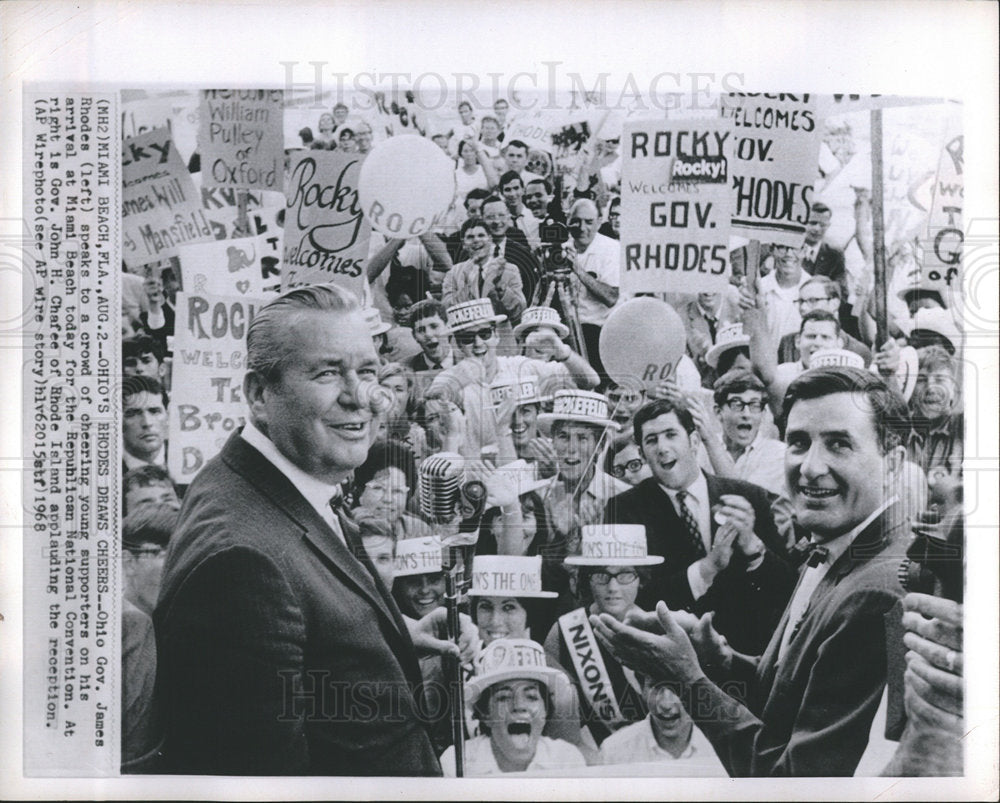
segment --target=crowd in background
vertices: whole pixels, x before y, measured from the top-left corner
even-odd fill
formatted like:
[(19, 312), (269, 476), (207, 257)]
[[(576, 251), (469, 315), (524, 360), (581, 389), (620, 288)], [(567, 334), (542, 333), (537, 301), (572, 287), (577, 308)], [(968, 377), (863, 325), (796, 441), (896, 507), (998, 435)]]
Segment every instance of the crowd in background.
[[(903, 455), (889, 490), (898, 525), (909, 531), (961, 519), (963, 450), (962, 335), (944, 298), (912, 279), (919, 252), (910, 241), (890, 244), (891, 294), (887, 341), (876, 342), (870, 197), (858, 191), (854, 237), (870, 268), (860, 276), (847, 271), (843, 254), (824, 240), (832, 210), (816, 201), (801, 248), (763, 244), (756, 281), (746, 280), (747, 246), (731, 251), (732, 281), (721, 293), (663, 294), (682, 322), (688, 342), (674, 374), (654, 387), (615, 384), (600, 357), (600, 328), (624, 300), (619, 291), (620, 160), (617, 141), (591, 140), (565, 172), (549, 155), (507, 136), (509, 104), (501, 98), (484, 113), (459, 105), (460, 126), (433, 139), (455, 161), (456, 197), (440, 229), (408, 241), (372, 238), (363, 308), (380, 362), (371, 379), (383, 389), (378, 432), (365, 460), (342, 486), (342, 510), (357, 525), (368, 559), (406, 617), (421, 619), (446, 603), (439, 526), (418, 498), (421, 465), (443, 452), (489, 492), (471, 572), (530, 579), (518, 589), (474, 584), (466, 607), (474, 626), (475, 656), (468, 661), (466, 774), (571, 769), (600, 763), (661, 762), (666, 774), (742, 774), (740, 763), (720, 754), (687, 711), (681, 689), (634, 665), (599, 637), (599, 692), (595, 698), (590, 670), (576, 661), (570, 638), (574, 612), (608, 616), (624, 625), (662, 600), (678, 612), (702, 659), (719, 646), (756, 657), (767, 651), (812, 554), (811, 531), (800, 522), (789, 472), (803, 446), (788, 437), (786, 396), (813, 372), (860, 371), (903, 399), (906, 411), (892, 425)], [(185, 390), (170, 385), (170, 348), (180, 276), (170, 269), (158, 277), (123, 279), (122, 358), (124, 629), (124, 767), (139, 767), (155, 747), (156, 644), (151, 620), (159, 591), (159, 576), (184, 494), (166, 471), (168, 405)], [(349, 123), (347, 106), (338, 105), (300, 133), (303, 146), (368, 153), (374, 139), (370, 122)], [(455, 768), (441, 657), (427, 656), (420, 661), (432, 713), (428, 727), (446, 775)], [(881, 690), (856, 703), (863, 719), (844, 731), (843, 761), (785, 767), (801, 774), (852, 774), (862, 760)], [(940, 716), (921, 719), (950, 734), (955, 704), (928, 694)], [(906, 660), (921, 692), (927, 684), (919, 656)], [(903, 367), (912, 348), (916, 356), (916, 381), (906, 379)], [(954, 761), (938, 752), (940, 775), (954, 770)], [(920, 706), (907, 697), (911, 720)]]

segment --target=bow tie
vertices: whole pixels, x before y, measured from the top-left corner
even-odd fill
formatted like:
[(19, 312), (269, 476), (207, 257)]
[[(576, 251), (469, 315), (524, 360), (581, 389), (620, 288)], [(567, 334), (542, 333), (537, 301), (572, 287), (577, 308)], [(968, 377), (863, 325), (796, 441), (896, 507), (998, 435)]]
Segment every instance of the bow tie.
[(829, 554), (829, 549), (819, 544), (807, 542), (803, 543), (799, 543), (794, 546), (791, 551), (796, 565), (800, 566), (805, 563), (809, 566), (814, 568), (827, 561)]
[(814, 568), (827, 561), (829, 557), (829, 548), (816, 544), (811, 544), (808, 548), (808, 556), (806, 561), (808, 566)]
[(345, 500), (343, 490), (342, 488), (338, 487), (336, 491), (329, 501), (329, 505), (334, 514), (336, 515), (340, 513), (343, 507)]

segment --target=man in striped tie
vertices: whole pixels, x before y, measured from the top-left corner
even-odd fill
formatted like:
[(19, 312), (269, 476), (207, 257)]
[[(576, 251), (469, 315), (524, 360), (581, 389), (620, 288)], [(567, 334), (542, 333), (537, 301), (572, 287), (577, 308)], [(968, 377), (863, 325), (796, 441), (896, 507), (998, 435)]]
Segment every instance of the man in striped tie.
[(636, 442), (653, 475), (634, 488), (610, 500), (604, 516), (608, 523), (641, 524), (646, 527), (649, 553), (666, 559), (642, 594), (638, 604), (650, 611), (660, 599), (673, 609), (686, 609), (698, 615), (713, 612), (715, 628), (733, 644), (743, 645), (742, 649), (758, 653), (767, 644), (792, 591), (794, 575), (772, 517), (766, 491), (754, 484), (704, 473), (698, 463), (699, 436), (689, 410), (662, 398), (646, 405), (636, 413), (633, 423)]

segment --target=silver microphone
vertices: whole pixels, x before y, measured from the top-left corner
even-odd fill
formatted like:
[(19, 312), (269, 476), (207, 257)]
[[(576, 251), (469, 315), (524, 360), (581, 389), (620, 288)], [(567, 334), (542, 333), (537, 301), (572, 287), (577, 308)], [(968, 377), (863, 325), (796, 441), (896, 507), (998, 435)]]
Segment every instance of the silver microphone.
[(421, 464), (418, 481), (418, 496), (420, 509), (423, 516), (433, 523), (444, 524), (452, 521), (455, 515), (463, 473), (462, 466), (463, 457), (455, 453), (442, 452), (426, 457)]

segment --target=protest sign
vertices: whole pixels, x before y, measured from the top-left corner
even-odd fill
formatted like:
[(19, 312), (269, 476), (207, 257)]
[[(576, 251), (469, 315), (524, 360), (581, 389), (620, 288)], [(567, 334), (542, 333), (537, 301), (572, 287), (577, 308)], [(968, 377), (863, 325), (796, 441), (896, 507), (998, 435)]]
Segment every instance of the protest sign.
[(732, 147), (733, 159), (731, 185), (734, 197), (732, 225), (734, 234), (777, 244), (798, 247), (802, 245), (812, 200), (813, 184), (817, 177), (821, 136), (816, 99), (808, 94), (751, 93), (726, 95), (723, 99), (723, 117), (729, 122), (733, 135)]
[(642, 292), (711, 292), (723, 290), (727, 282), (728, 233), (733, 200), (730, 188), (731, 132), (723, 120), (687, 121), (650, 120), (625, 123), (622, 150), (622, 193), (620, 238), (622, 253), (621, 292), (627, 296)]
[(282, 188), (284, 155), (283, 138), (283, 92), (279, 90), (204, 90), (201, 95), (199, 134), (198, 138), (204, 186), (224, 186), (276, 190)]
[(209, 459), (216, 455), (234, 430), (245, 423), (246, 407), (242, 394), (242, 382), (246, 369), (246, 332), (256, 310), (263, 306), (264, 300), (188, 293), (179, 293), (177, 297), (172, 384), (174, 391), (169, 408), (168, 470), (178, 484), (188, 484)]
[[(196, 186), (200, 186), (201, 201), (209, 220), (215, 239), (229, 239), (247, 235), (247, 231), (240, 229), (238, 224), (240, 215), (239, 206), (240, 191), (232, 187), (213, 187), (201, 185), (201, 173), (193, 175)], [(264, 229), (253, 227), (254, 220), (259, 217), (272, 222), (277, 213), (285, 208), (284, 193), (262, 190), (245, 191), (245, 208), (247, 212), (247, 222), (251, 227), (248, 233), (255, 234), (263, 233)]]
[(282, 276), (282, 290), (308, 284), (335, 283), (348, 288), (361, 297), (365, 280), (364, 269), (369, 247), (370, 227), (363, 216), (357, 190), (359, 174), (363, 156), (351, 153), (309, 150), (295, 155), (292, 161), (286, 195), (284, 253)]
[(537, 149), (550, 154), (554, 151), (551, 128), (554, 123), (552, 111), (536, 110), (519, 114), (516, 118), (509, 122), (504, 137), (506, 142), (517, 140), (524, 142), (531, 149)]
[(943, 298), (948, 298), (961, 287), (961, 264), (963, 240), (962, 217), (964, 194), (963, 167), (964, 136), (958, 135), (949, 140), (942, 150), (934, 183), (922, 264), (921, 288), (938, 290)]
[(274, 232), (255, 236), (188, 245), (180, 248), (179, 257), (186, 287), (193, 293), (216, 295), (234, 295), (242, 297), (257, 297), (269, 292), (280, 291), (280, 262), (282, 251), (282, 233), (279, 229)]
[(170, 132), (165, 127), (125, 140), (122, 151), (123, 196), (122, 203), (122, 218), (123, 258), (129, 268), (134, 268), (175, 255), (180, 245), (213, 239), (212, 228), (202, 207), (193, 181), (172, 143)]

